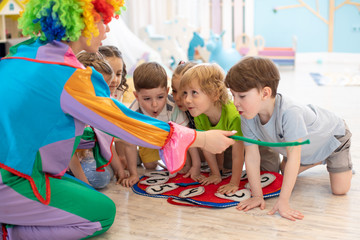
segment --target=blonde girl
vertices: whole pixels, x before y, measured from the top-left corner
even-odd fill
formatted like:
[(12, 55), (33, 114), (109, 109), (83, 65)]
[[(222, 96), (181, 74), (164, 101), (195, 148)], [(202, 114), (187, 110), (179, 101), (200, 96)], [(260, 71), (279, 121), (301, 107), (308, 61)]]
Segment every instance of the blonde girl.
[[(193, 62), (188, 62), (180, 61), (180, 62), (174, 71), (171, 82), (172, 94), (174, 100), (178, 107), (181, 111), (185, 112), (186, 116), (188, 117), (189, 123), (188, 127), (196, 130), (194, 119), (189, 112), (184, 104), (180, 88), (181, 77), (183, 76), (185, 72), (197, 64)], [(190, 177), (194, 180), (197, 181), (201, 180), (204, 176), (200, 174), (201, 158), (202, 154), (200, 149), (193, 148), (188, 150), (187, 159), (183, 169), (179, 172), (185, 174), (184, 177)]]

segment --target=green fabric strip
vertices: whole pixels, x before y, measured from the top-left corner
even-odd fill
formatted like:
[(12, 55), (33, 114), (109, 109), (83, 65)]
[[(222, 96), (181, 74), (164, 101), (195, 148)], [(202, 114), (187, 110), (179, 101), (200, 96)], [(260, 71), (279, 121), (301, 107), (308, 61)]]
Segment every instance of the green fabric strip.
[[(278, 143), (261, 141), (255, 140), (240, 136), (236, 136), (234, 135), (229, 137), (235, 140), (242, 141), (259, 145), (263, 146), (274, 147), (280, 147), (297, 146), (306, 144), (310, 144), (310, 140), (308, 139), (302, 142), (296, 142), (298, 141), (290, 142), (280, 142)], [(202, 131), (204, 130), (200, 130), (196, 129), (196, 131)]]
[(35, 42), (36, 42), (36, 38), (31, 38), (27, 40), (20, 43), (16, 45), (11, 47), (9, 53), (6, 57), (11, 57), (17, 53), (17, 48), (18, 50), (19, 46), (24, 45), (29, 45)]
[(230, 138), (237, 140), (242, 141), (259, 145), (263, 146), (274, 147), (280, 147), (297, 146), (306, 144), (310, 144), (310, 140), (308, 139), (302, 142), (296, 142), (298, 141), (292, 142), (278, 142), (280, 143), (268, 142), (260, 141), (247, 138), (240, 136), (230, 136)]

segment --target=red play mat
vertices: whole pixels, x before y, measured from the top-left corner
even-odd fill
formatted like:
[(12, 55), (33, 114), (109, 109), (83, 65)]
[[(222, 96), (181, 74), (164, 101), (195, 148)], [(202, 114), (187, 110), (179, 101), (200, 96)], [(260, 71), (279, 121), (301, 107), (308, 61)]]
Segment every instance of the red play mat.
[[(215, 208), (223, 208), (235, 206), (241, 201), (245, 200), (250, 197), (250, 191), (246, 188), (250, 188), (246, 185), (248, 182), (247, 178), (242, 178), (239, 189), (235, 194), (224, 195), (225, 197), (229, 197), (233, 199), (226, 199), (215, 196), (218, 188), (230, 182), (231, 176), (224, 178), (218, 185), (211, 184), (207, 186), (203, 186), (189, 178), (184, 178), (182, 174), (178, 174), (174, 177), (169, 176), (169, 173), (165, 171), (157, 171), (149, 173), (145, 176), (141, 177), (140, 181), (132, 187), (133, 191), (138, 194), (145, 196), (160, 198), (167, 198), (169, 203), (179, 205)], [(283, 179), (282, 175), (274, 172), (261, 172), (261, 176), (262, 184), (267, 185), (263, 187), (263, 194), (265, 199), (279, 195)], [(203, 175), (208, 176), (208, 173)], [(192, 195), (201, 194), (197, 196)]]

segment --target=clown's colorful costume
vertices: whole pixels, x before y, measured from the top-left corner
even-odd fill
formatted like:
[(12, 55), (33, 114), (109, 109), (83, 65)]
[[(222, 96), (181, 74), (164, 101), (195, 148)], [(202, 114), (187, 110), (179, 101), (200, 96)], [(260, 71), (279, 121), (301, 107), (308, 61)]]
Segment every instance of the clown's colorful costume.
[[(169, 169), (175, 171), (182, 167), (187, 149), (195, 139), (195, 131), (175, 124), (162, 122), (130, 110), (116, 100), (109, 98), (110, 90), (100, 74), (91, 68), (85, 68), (80, 64), (69, 46), (59, 41), (42, 42), (33, 38), (12, 48), (10, 54), (0, 61), (0, 100), (1, 104), (0, 119), (0, 222), (3, 228), (0, 235), (6, 239), (78, 239), (96, 235), (106, 231), (114, 221), (115, 205), (108, 197), (92, 189), (75, 179), (64, 174), (83, 133), (86, 124), (137, 145), (159, 149)], [(102, 156), (109, 160), (111, 159), (110, 145), (112, 141), (104, 141), (100, 147)], [(99, 170), (109, 163), (103, 162), (98, 165)]]

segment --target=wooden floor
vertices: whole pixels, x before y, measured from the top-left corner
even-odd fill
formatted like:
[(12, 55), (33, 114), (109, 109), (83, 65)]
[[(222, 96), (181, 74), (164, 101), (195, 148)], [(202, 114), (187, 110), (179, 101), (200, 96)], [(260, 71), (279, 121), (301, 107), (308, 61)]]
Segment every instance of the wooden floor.
[[(177, 206), (169, 204), (166, 200), (141, 196), (134, 193), (130, 190), (117, 185), (111, 184), (102, 192), (115, 201), (117, 208), (117, 215), (114, 223), (108, 232), (93, 239), (168, 239), (172, 240), (213, 239), (349, 239), (353, 240), (360, 239), (360, 144), (360, 86), (355, 87), (318, 87), (308, 74), (312, 71), (341, 71), (356, 70), (360, 72), (358, 60), (357, 65), (345, 64), (324, 61), (321, 65), (315, 64), (300, 63), (296, 66), (296, 70), (281, 70), (282, 79), (279, 88), (279, 92), (292, 97), (296, 101), (315, 104), (335, 112), (346, 120), (353, 134), (351, 152), (356, 173), (353, 177), (351, 190), (344, 196), (333, 196), (330, 191), (329, 178), (325, 166), (318, 166), (299, 175), (291, 199), (291, 206), (295, 209), (299, 210), (305, 215), (305, 219), (294, 222), (282, 218), (277, 214), (273, 216), (267, 215), (277, 198), (266, 200), (266, 210), (255, 209), (246, 213), (237, 211), (234, 207), (225, 209), (211, 209)], [(145, 171), (139, 168), (140, 175)]]

